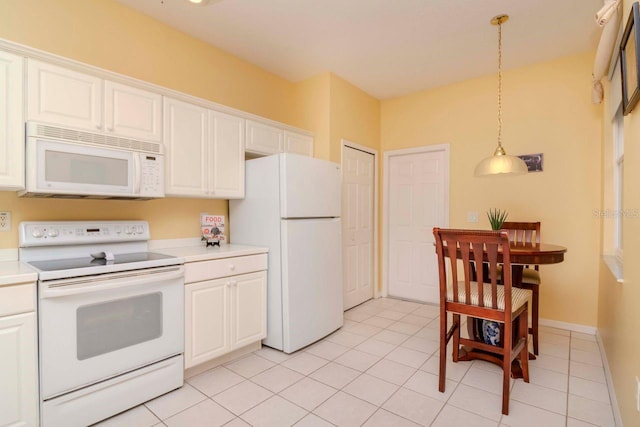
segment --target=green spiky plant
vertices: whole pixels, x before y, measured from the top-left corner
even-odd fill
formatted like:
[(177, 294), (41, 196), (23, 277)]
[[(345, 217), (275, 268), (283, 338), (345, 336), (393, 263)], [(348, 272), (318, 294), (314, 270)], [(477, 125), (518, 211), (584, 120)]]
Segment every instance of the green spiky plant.
[(506, 211), (502, 211), (496, 208), (488, 210), (487, 214), (492, 230), (500, 230), (503, 224), (509, 215)]

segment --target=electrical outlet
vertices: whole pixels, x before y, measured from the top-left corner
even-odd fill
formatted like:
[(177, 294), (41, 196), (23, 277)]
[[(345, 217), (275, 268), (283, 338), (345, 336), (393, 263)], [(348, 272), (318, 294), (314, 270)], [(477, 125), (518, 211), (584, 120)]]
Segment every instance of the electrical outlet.
[(479, 222), (478, 213), (479, 212), (467, 212), (467, 222), (472, 223), (477, 223)]
[(0, 212), (0, 232), (5, 231), (10, 231), (11, 229), (11, 216), (10, 212), (6, 211), (4, 212)]

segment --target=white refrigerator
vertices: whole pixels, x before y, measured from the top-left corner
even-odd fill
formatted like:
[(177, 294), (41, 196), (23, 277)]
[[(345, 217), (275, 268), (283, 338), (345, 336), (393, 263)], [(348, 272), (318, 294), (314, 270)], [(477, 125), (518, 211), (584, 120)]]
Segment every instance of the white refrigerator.
[(341, 180), (340, 165), (331, 162), (299, 155), (287, 153), (247, 160), (245, 171), (245, 199), (229, 201), (230, 242), (234, 243), (265, 246), (269, 247), (268, 260), (267, 306), (267, 336), (263, 341), (264, 345), (291, 353), (316, 341), (341, 327), (343, 323), (343, 311), (341, 221)]

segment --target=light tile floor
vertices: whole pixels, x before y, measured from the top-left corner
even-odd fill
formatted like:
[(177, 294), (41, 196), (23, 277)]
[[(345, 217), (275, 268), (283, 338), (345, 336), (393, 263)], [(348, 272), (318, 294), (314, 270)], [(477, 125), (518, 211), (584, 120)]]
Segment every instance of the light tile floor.
[(578, 427), (615, 425), (601, 357), (595, 336), (543, 327), (540, 336), (540, 356), (530, 363), (530, 383), (513, 380), (509, 416), (501, 415), (501, 369), (483, 361), (448, 363), (446, 393), (438, 393), (438, 307), (385, 298), (369, 301), (345, 313), (344, 327), (317, 343), (290, 355), (265, 347), (258, 351), (188, 379), (183, 387), (102, 422), (98, 426), (158, 426), (181, 427), (217, 426), (417, 426), (555, 426)]

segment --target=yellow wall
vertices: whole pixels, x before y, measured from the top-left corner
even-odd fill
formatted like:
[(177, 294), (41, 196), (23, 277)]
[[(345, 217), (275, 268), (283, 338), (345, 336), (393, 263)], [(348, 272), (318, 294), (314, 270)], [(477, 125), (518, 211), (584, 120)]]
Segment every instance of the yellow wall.
[[(624, 264), (624, 283), (617, 283), (609, 269), (602, 263), (600, 272), (599, 295), (598, 330), (604, 345), (615, 388), (615, 393), (624, 426), (640, 426), (640, 414), (636, 409), (636, 386), (635, 377), (640, 375), (640, 340), (637, 333), (640, 328), (640, 311), (637, 306), (640, 301), (640, 239), (640, 218), (631, 216), (623, 218)], [(623, 209), (630, 211), (640, 209), (640, 187), (635, 183), (640, 182), (640, 147), (637, 143), (640, 139), (640, 104), (624, 120), (624, 197)], [(611, 172), (612, 164), (612, 134), (608, 101), (605, 96), (605, 107), (603, 111), (603, 170)], [(602, 207), (614, 210), (613, 201), (609, 193), (605, 191), (603, 195)], [(609, 225), (604, 218), (601, 222), (605, 239), (611, 239)], [(624, 22), (626, 22), (633, 1), (624, 0)], [(603, 249), (606, 253), (612, 247), (609, 242), (603, 240)]]
[(315, 135), (314, 146), (314, 157), (330, 160), (330, 131), (331, 123), (330, 112), (331, 104), (330, 100), (331, 96), (330, 90), (331, 74), (327, 72), (313, 77), (296, 84), (296, 107), (293, 112), (297, 115), (297, 120), (302, 128), (312, 131)]
[[(450, 144), (450, 226), (490, 228), (484, 212), (493, 207), (508, 210), (510, 220), (542, 221), (542, 240), (569, 248), (563, 264), (541, 267), (544, 282), (541, 288), (541, 317), (576, 324), (595, 326), (597, 319), (598, 266), (600, 238), (599, 222), (592, 217), (592, 210), (599, 206), (601, 187), (601, 107), (590, 103), (590, 85), (593, 54), (588, 53), (505, 72), (503, 76), (503, 144), (509, 154), (544, 153), (544, 172), (514, 177), (475, 178), (472, 171), (480, 159), (491, 155), (497, 144), (497, 77), (493, 75), (418, 93), (382, 102), (381, 146), (383, 151), (444, 143)], [(466, 212), (479, 212), (480, 224), (466, 223)]]
[[(300, 115), (295, 113), (296, 85), (261, 69), (110, 0), (2, 0), (0, 4), (0, 37), (126, 75), (296, 126), (300, 126)], [(223, 200), (167, 199), (144, 202), (124, 201), (48, 200), (21, 199), (13, 192), (0, 192), (0, 209), (11, 211), (14, 228), (11, 232), (0, 234), (0, 248), (17, 247), (17, 223), (24, 220), (117, 219), (142, 219), (150, 221), (152, 239), (195, 237), (199, 236), (199, 214), (203, 212), (228, 215), (228, 202)]]

